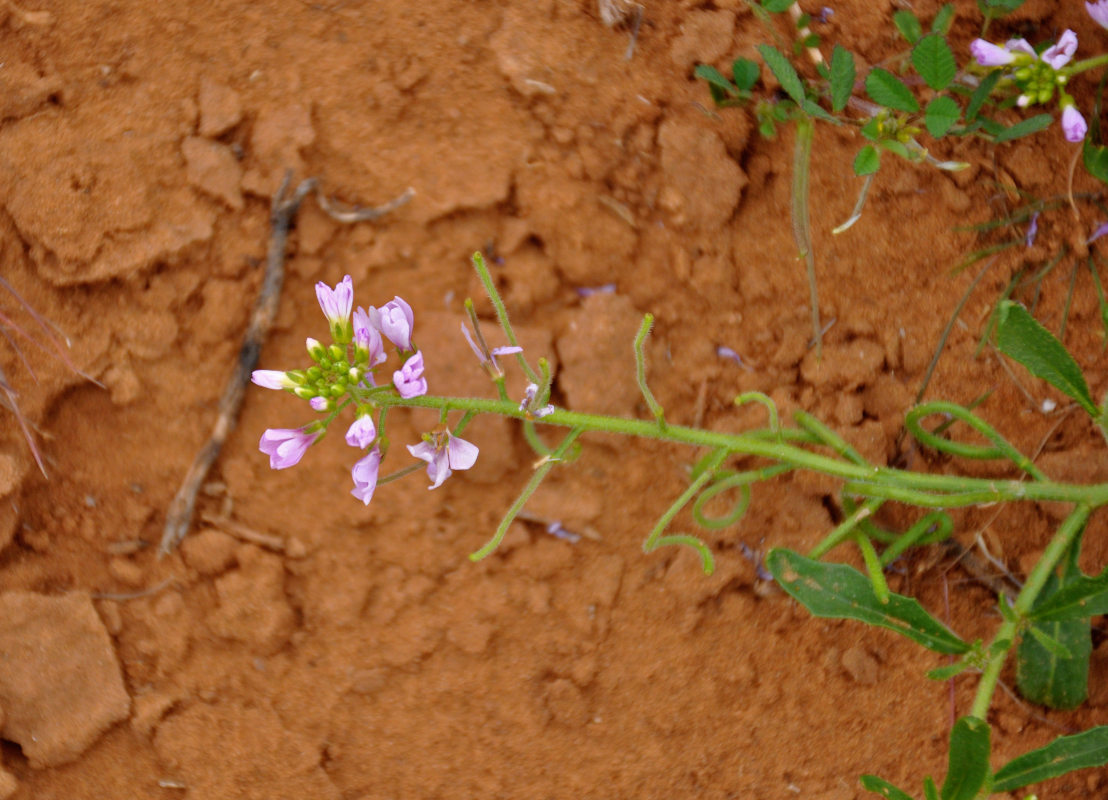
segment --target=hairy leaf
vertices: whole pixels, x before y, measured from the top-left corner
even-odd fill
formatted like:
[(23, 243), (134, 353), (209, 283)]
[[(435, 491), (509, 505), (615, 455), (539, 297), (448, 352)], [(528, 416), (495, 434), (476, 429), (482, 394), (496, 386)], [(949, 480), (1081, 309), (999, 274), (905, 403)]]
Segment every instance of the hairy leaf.
[(856, 74), (854, 58), (851, 53), (840, 45), (836, 44), (833, 50), (830, 62), (829, 82), (832, 108), (836, 112), (843, 111), (852, 93)]
[(995, 134), (996, 142), (1005, 142), (1024, 137), (1044, 130), (1052, 124), (1054, 117), (1050, 114), (1041, 114), (1026, 119)]
[(931, 33), (920, 39), (913, 49), (911, 56), (912, 63), (929, 87), (937, 91), (947, 87), (955, 77), (957, 69), (953, 53), (941, 34)]
[(893, 20), (894, 24), (910, 45), (914, 45), (919, 41), (922, 36), (922, 27), (920, 21), (913, 12), (904, 9), (900, 9), (893, 13)]
[(759, 77), (760, 71), (759, 65), (752, 60), (744, 58), (737, 58), (732, 65), (732, 71), (734, 82), (739, 89), (748, 91), (752, 89)]
[(957, 121), (960, 113), (957, 103), (951, 98), (946, 96), (937, 96), (929, 103), (925, 111), (924, 124), (933, 138), (942, 138)]
[(909, 794), (883, 779), (877, 776), (868, 774), (861, 776), (860, 780), (862, 787), (868, 791), (876, 793), (889, 800), (913, 800)]
[(989, 777), (990, 729), (988, 723), (978, 717), (966, 716), (959, 719), (952, 730), (950, 740), (948, 772), (941, 790), (941, 800), (973, 800)]
[(893, 109), (908, 112), (915, 112), (919, 110), (918, 102), (906, 85), (891, 73), (881, 68), (874, 68), (866, 78), (865, 84), (867, 92), (874, 101), (880, 105)]
[(1080, 769), (1099, 766), (1108, 763), (1108, 726), (1099, 726), (1078, 734), (1060, 737), (1044, 747), (1025, 753), (997, 770), (992, 788), (993, 792), (1008, 792)]
[(1062, 344), (1021, 305), (1010, 301), (1003, 301), (999, 307), (997, 329), (997, 346), (1001, 351), (1021, 364), (1034, 375), (1046, 381), (1076, 401), (1094, 418), (1098, 416), (1099, 410), (1092, 398), (1088, 386), (1079, 366)]
[(793, 66), (781, 52), (771, 45), (763, 44), (756, 47), (785, 92), (800, 106), (805, 99), (805, 94), (803, 82)]
[(854, 173), (859, 176), (869, 175), (874, 173), (880, 168), (880, 152), (873, 144), (868, 144), (859, 150), (854, 160), (853, 167)]
[(881, 603), (868, 577), (849, 565), (826, 563), (810, 559), (787, 549), (778, 548), (770, 551), (764, 563), (784, 590), (817, 617), (852, 619), (893, 630), (932, 650), (947, 654), (960, 654), (969, 650), (970, 646), (932, 616), (913, 598), (891, 593), (887, 603)]

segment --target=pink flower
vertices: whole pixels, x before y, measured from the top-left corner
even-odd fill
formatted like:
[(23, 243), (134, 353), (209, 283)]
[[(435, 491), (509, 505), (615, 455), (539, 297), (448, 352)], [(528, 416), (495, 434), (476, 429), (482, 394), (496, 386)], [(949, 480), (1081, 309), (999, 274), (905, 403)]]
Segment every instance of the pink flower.
[(483, 338), (478, 342), (463, 321), (461, 329), (471, 349), (477, 357), (483, 367), (494, 377), (504, 376), (496, 359), (497, 355), (507, 355), (521, 353), (524, 349), (519, 346), (501, 346), (488, 350)]
[(1042, 53), (1040, 58), (1054, 69), (1058, 70), (1065, 66), (1072, 58), (1076, 51), (1078, 44), (1077, 35), (1071, 30), (1067, 29), (1062, 33), (1057, 42)]
[(1067, 141), (1073, 143), (1078, 143), (1083, 141), (1087, 132), (1087, 124), (1082, 114), (1072, 105), (1067, 105), (1063, 110), (1061, 119), (1061, 123), (1064, 135)]
[(286, 372), (274, 370), (253, 370), (251, 377), (251, 381), (255, 384), (268, 389), (291, 389), (296, 388), (297, 384), (291, 380)]
[(307, 449), (318, 439), (320, 432), (316, 431), (309, 432), (307, 426), (296, 429), (267, 429), (261, 437), (259, 446), (261, 451), (270, 456), (270, 468), (275, 469), (283, 469), (293, 466), (300, 461)]
[(425, 395), (428, 391), (427, 380), (423, 378), (424, 366), (422, 352), (420, 351), (411, 356), (398, 371), (394, 372), (393, 383), (401, 397), (406, 399)]
[(346, 434), (345, 439), (348, 445), (362, 449), (369, 447), (376, 437), (377, 433), (372, 417), (367, 414), (357, 418), (351, 425)]
[(1086, 9), (1091, 18), (1102, 27), (1108, 28), (1108, 0), (1097, 0), (1097, 2), (1085, 2)]
[(370, 503), (377, 484), (381, 459), (381, 454), (378, 448), (374, 447), (367, 455), (355, 463), (351, 473), (355, 486), (351, 493), (366, 505)]
[(412, 350), (412, 333), (414, 322), (414, 316), (410, 305), (397, 295), (393, 300), (378, 309), (372, 307), (367, 311), (370, 322), (393, 344), (402, 351)]
[(1015, 59), (1015, 54), (1008, 49), (979, 38), (972, 41), (970, 47), (971, 53), (981, 67), (990, 67), (1007, 65)]
[(354, 341), (355, 349), (358, 357), (366, 359), (370, 369), (382, 363), (387, 359), (380, 331), (373, 325), (368, 313), (359, 306), (353, 313)]
[(416, 445), (408, 445), (407, 448), (412, 455), (428, 463), (427, 472), (432, 482), (430, 489), (438, 488), (451, 474), (453, 470), (463, 470), (471, 468), (476, 460), (479, 452), (478, 448), (469, 442), (445, 432), (432, 437), (432, 441), (425, 440)]
[(353, 290), (351, 275), (347, 275), (332, 289), (322, 282), (318, 282), (316, 286), (317, 298), (322, 310), (330, 325), (332, 337), (336, 343), (345, 344), (351, 340), (353, 333), (351, 322), (351, 317), (353, 302)]

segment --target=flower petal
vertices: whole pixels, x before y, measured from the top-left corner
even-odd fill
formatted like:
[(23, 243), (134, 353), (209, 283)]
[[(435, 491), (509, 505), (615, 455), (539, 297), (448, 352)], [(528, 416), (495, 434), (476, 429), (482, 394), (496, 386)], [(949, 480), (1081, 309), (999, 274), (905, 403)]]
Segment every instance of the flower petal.
[(381, 459), (380, 450), (376, 447), (356, 463), (352, 469), (352, 476), (355, 486), (351, 493), (366, 505), (370, 503), (377, 484)]
[(448, 434), (447, 452), (449, 468), (456, 470), (463, 470), (471, 468), (474, 464), (479, 454), (479, 448), (470, 442)]

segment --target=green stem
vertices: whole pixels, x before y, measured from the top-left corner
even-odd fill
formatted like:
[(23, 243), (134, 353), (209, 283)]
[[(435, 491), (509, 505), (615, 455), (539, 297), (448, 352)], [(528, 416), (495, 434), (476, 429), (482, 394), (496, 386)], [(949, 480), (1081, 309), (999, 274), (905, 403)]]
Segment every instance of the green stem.
[(506, 513), (492, 538), (479, 549), (469, 555), (471, 561), (478, 561), (486, 557), (498, 547), (510, 526), (531, 496), (537, 489), (547, 474), (569, 449), (583, 431), (575, 429), (568, 434), (550, 456), (546, 457), (536, 469), (534, 474), (519, 496)]
[[(725, 449), (728, 453), (762, 457), (853, 482), (846, 489), (862, 496), (882, 497), (927, 507), (948, 508), (1016, 500), (1078, 503), (1097, 508), (1108, 504), (1108, 484), (1081, 486), (1052, 482), (978, 478), (917, 473), (893, 468), (857, 465), (777, 440), (778, 432), (765, 431), (731, 434), (670, 424), (663, 430), (653, 421), (611, 417), (561, 410), (556, 410), (538, 420), (539, 424), (579, 429), (583, 432), (602, 432), (715, 449)], [(526, 416), (514, 402), (481, 398), (428, 396), (405, 399), (395, 395), (379, 398), (379, 406), (476, 411), (524, 420)]]
[(990, 655), (988, 663), (983, 671), (971, 711), (971, 715), (985, 720), (1001, 670), (1008, 654), (1016, 642), (1020, 622), (1026, 618), (1054, 569), (1085, 525), (1092, 511), (1091, 505), (1078, 504), (1060, 526), (1029, 575), (1013, 606), (1012, 619), (1002, 623), (994, 638), (994, 642), (1009, 641), (1009, 646), (1000, 652)]
[(1076, 62), (1059, 71), (1063, 74), (1070, 76), (1104, 65), (1108, 65), (1108, 54), (1103, 54), (1098, 56), (1093, 57)]
[(818, 359), (822, 351), (822, 335), (815, 270), (814, 255), (812, 250), (809, 215), (809, 184), (811, 155), (814, 136), (814, 126), (811, 119), (801, 115), (796, 121), (796, 136), (794, 152), (792, 193), (791, 202), (794, 239), (798, 247), (799, 256), (805, 260), (807, 276), (809, 286), (813, 339)]

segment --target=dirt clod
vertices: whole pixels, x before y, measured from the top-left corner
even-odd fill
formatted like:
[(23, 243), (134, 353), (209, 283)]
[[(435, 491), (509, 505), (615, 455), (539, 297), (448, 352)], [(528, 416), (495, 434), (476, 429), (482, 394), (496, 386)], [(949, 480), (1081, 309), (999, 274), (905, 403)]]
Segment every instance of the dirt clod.
[(55, 597), (17, 591), (0, 594), (0, 669), (0, 706), (4, 707), (3, 738), (19, 743), (31, 765), (40, 768), (67, 763), (77, 758), (110, 726), (128, 715), (130, 704), (111, 642), (87, 595), (76, 593)]

